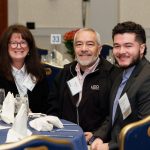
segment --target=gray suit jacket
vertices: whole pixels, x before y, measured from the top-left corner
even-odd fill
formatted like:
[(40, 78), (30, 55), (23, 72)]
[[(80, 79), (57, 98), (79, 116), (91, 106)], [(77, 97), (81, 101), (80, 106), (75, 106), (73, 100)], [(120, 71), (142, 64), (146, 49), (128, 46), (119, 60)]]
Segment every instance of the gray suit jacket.
[(136, 66), (126, 84), (121, 95), (121, 96), (126, 93), (128, 97), (130, 104), (132, 112), (131, 113), (126, 119), (123, 119), (123, 116), (120, 109), (120, 107), (118, 104), (117, 110), (115, 116), (114, 123), (112, 126), (112, 119), (111, 121), (112, 115), (112, 113), (113, 105), (117, 91), (121, 81), (121, 75), (118, 77), (113, 86), (111, 91), (110, 98), (110, 114), (109, 118), (105, 123), (107, 122), (107, 128), (105, 134), (99, 130), (95, 135), (100, 137), (105, 140), (107, 139), (106, 143), (107, 142), (109, 142), (109, 148), (112, 149), (118, 149), (118, 140), (120, 131), (123, 127), (129, 123), (140, 120), (141, 119), (148, 115), (150, 115), (150, 64), (144, 57)]

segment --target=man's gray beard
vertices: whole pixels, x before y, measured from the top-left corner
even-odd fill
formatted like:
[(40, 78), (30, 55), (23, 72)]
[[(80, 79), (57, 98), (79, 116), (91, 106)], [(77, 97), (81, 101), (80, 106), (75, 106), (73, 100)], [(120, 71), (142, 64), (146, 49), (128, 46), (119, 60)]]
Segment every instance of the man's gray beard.
[(93, 60), (81, 61), (79, 60), (77, 56), (76, 58), (77, 62), (82, 66), (88, 66), (95, 63), (93, 62), (97, 62), (96, 61), (98, 57), (99, 56), (96, 56), (91, 59)]

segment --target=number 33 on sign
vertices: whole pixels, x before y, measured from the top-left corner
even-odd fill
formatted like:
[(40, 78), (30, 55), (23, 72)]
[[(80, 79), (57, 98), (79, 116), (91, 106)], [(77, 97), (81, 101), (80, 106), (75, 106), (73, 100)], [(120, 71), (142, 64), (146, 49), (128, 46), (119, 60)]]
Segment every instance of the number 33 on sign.
[(50, 40), (51, 44), (61, 44), (61, 34), (51, 34)]

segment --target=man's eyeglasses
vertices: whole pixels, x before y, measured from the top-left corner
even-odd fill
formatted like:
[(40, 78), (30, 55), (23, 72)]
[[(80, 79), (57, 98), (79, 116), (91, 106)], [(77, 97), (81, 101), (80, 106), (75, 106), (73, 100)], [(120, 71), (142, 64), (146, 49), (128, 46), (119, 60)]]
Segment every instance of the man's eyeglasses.
[(11, 47), (12, 48), (18, 48), (18, 46), (19, 44), (21, 48), (25, 48), (29, 45), (28, 44), (26, 41), (22, 41), (18, 43), (19, 42), (11, 41), (10, 40), (9, 44)]

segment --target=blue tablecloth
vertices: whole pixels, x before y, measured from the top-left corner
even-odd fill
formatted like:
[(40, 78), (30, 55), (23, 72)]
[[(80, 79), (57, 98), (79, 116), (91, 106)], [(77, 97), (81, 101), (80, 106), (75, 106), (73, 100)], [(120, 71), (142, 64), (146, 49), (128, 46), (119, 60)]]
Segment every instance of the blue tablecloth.
[[(49, 132), (42, 131), (42, 132), (37, 131), (29, 127), (28, 127), (32, 132), (35, 135), (46, 135), (50, 137), (57, 138), (61, 138), (68, 139), (73, 143), (74, 147), (75, 150), (87, 150), (87, 146), (83, 132), (83, 131), (78, 125), (71, 122), (65, 120), (61, 120), (64, 125), (64, 127), (62, 131), (56, 130), (59, 128), (54, 128), (53, 131)], [(1, 144), (5, 143), (8, 130), (9, 129), (1, 129), (0, 132), (0, 144)], [(8, 125), (2, 121), (0, 121), (0, 125), (8, 126), (10, 125)], [(70, 131), (67, 131), (68, 130)]]

